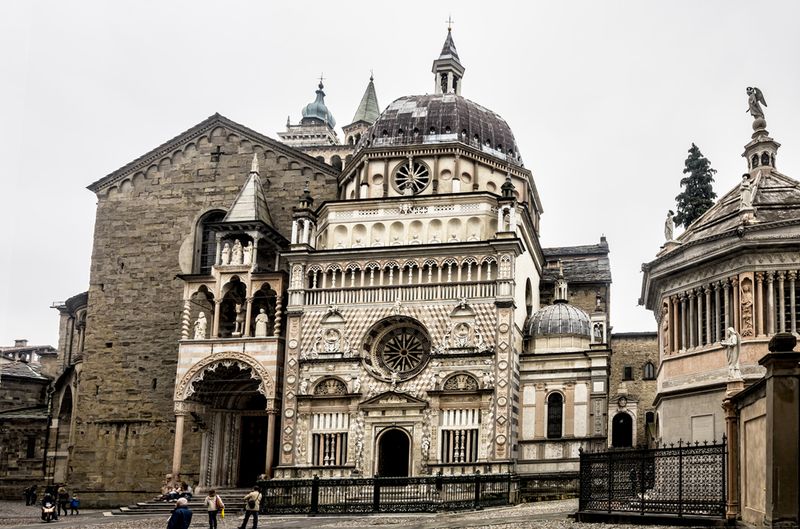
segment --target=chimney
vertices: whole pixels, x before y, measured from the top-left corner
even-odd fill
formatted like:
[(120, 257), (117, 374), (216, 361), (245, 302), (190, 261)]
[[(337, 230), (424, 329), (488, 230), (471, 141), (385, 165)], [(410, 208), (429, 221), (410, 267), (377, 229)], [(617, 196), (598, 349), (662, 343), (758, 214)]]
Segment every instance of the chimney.
[(28, 343), (28, 340), (26, 339), (16, 339), (15, 342), (14, 347), (27, 347)]

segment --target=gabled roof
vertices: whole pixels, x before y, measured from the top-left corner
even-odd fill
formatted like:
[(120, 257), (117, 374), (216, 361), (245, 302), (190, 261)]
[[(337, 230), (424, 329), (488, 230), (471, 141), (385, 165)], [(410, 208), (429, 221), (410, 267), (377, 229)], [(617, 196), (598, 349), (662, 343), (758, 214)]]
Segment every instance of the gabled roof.
[(361, 121), (371, 124), (375, 122), (381, 114), (374, 85), (373, 77), (372, 75), (351, 123), (355, 123)]
[(25, 362), (15, 361), (4, 358), (0, 358), (0, 378), (9, 377), (39, 380), (44, 382), (50, 380), (50, 378), (42, 374), (40, 365)]
[[(565, 278), (571, 283), (586, 282), (612, 282), (609, 257), (609, 245), (603, 237), (599, 244), (564, 247), (554, 247), (541, 249), (547, 262), (559, 261)], [(560, 273), (560, 268), (551, 268), (545, 267), (542, 273), (542, 282), (554, 282)]]
[(233, 204), (223, 220), (223, 222), (236, 222), (259, 221), (274, 228), (261, 181), (259, 175), (259, 169), (257, 155), (254, 154), (250, 172), (247, 181), (240, 191)]
[(253, 142), (264, 145), (277, 152), (307, 164), (316, 170), (332, 176), (337, 176), (339, 172), (330, 166), (308, 155), (281, 142), (266, 136), (219, 114), (216, 113), (201, 122), (102, 178), (86, 187), (95, 193), (136, 171), (145, 170), (151, 165), (156, 164), (163, 158), (171, 155), (185, 143), (210, 131), (219, 126), (235, 132)]

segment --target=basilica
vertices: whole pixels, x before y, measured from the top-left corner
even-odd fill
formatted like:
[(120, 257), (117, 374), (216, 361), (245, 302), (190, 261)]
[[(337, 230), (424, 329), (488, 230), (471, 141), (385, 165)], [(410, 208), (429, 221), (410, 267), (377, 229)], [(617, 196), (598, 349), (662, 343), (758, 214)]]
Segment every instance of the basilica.
[(62, 319), (59, 351), (70, 358), (53, 387), (51, 432), (46, 446), (49, 478), (78, 488), (86, 504), (110, 504), (158, 489), (164, 480), (187, 481), (203, 488), (245, 486), (261, 478), (380, 476), (514, 472), (522, 476), (577, 476), (579, 450), (648, 443), (654, 438), (651, 388), (658, 356), (655, 333), (619, 337), (622, 364), (612, 370), (609, 243), (597, 234), (585, 245), (543, 249), (539, 240), (544, 201), (507, 120), (466, 97), (465, 71), (449, 28), (441, 51), (433, 62), (431, 93), (399, 97), (381, 110), (373, 77), (340, 140), (320, 81), (315, 97), (275, 140), (217, 113), (88, 186), (98, 199), (89, 289), (59, 306)]

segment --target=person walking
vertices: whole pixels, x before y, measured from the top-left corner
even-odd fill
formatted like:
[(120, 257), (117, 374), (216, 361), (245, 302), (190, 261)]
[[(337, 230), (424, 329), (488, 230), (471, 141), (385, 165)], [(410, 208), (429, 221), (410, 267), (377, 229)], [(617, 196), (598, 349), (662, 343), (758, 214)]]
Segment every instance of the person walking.
[(246, 529), (248, 520), (252, 515), (253, 519), (253, 529), (257, 529), (258, 525), (258, 515), (260, 507), (261, 497), (262, 497), (258, 486), (254, 486), (252, 491), (243, 498), (245, 502), (245, 513), (243, 522), (240, 529)]
[(70, 501), (70, 513), (71, 515), (75, 515), (79, 514), (80, 501), (77, 495), (73, 495), (71, 500)]
[(58, 513), (59, 517), (61, 514), (62, 509), (64, 514), (64, 515), (68, 515), (67, 507), (69, 503), (70, 496), (64, 485), (61, 485), (57, 491)]
[(172, 512), (167, 524), (167, 529), (188, 529), (191, 523), (192, 517), (192, 512), (188, 507), (188, 500), (185, 498), (179, 498), (176, 502), (176, 507)]
[(210, 489), (204, 501), (204, 504), (207, 508), (209, 520), (209, 529), (217, 529), (217, 514), (224, 509), (224, 504), (221, 498), (216, 493), (215, 489)]

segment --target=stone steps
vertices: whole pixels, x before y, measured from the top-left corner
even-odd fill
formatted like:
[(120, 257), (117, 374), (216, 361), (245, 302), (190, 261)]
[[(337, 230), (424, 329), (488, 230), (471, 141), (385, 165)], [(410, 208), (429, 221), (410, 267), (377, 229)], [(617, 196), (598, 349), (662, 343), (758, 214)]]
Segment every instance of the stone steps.
[[(103, 512), (104, 516), (147, 516), (162, 515), (166, 517), (174, 508), (175, 502), (153, 500), (141, 502), (126, 506), (122, 506), (111, 511)], [(247, 488), (236, 488), (234, 489), (217, 489), (217, 493), (222, 499), (225, 504), (225, 508), (226, 512), (240, 512), (244, 510), (244, 502), (242, 498), (253, 489)], [(194, 513), (207, 511), (203, 501), (206, 495), (202, 492), (199, 496), (195, 496), (189, 502), (188, 506)]]

